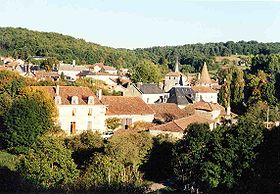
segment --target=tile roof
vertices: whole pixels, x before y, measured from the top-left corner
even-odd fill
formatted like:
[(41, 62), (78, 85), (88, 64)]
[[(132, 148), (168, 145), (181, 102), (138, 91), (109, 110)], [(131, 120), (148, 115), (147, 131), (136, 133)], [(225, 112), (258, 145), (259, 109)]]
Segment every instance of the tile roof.
[(162, 94), (165, 92), (156, 84), (150, 84), (146, 83), (148, 84), (137, 84), (135, 85), (134, 83), (134, 87), (138, 88), (143, 94)]
[(172, 103), (163, 103), (161, 104), (151, 104), (149, 105), (153, 110), (155, 113), (155, 119), (166, 122), (176, 119), (182, 118), (182, 117), (186, 116), (186, 112), (178, 107), (176, 104)]
[(210, 120), (200, 116), (196, 115), (192, 115), (190, 116), (181, 118), (170, 122), (165, 124), (155, 126), (150, 128), (150, 130), (168, 131), (173, 132), (184, 132), (185, 130), (190, 124), (197, 123), (201, 124), (204, 123), (210, 124), (214, 122)]
[(168, 103), (174, 103), (178, 105), (186, 105), (192, 103), (194, 99), (193, 92), (190, 87), (186, 87), (182, 86), (183, 87), (174, 87), (170, 89), (169, 94), (169, 98), (167, 100)]
[[(70, 105), (71, 103), (71, 97), (73, 96), (77, 96), (79, 105), (86, 105), (89, 96), (93, 96), (94, 98), (94, 105), (101, 105), (101, 103), (93, 92), (87, 87), (68, 86), (59, 86), (59, 96), (61, 96), (62, 105)], [(31, 86), (31, 88), (39, 90), (44, 90), (46, 91), (54, 97), (56, 96), (56, 86)]]
[(194, 104), (193, 105), (194, 109), (198, 109), (202, 110), (211, 111), (224, 109), (224, 107), (223, 107), (217, 103), (204, 102), (200, 101), (201, 102), (198, 102)]
[(58, 69), (60, 70), (58, 71), (80, 71), (87, 70), (87, 67), (79, 65), (75, 65), (75, 66), (68, 64), (64, 64), (62, 65), (63, 64), (59, 65)]
[(208, 86), (193, 86), (191, 87), (194, 92), (197, 93), (217, 93), (217, 91)]
[(200, 78), (197, 82), (201, 84), (212, 84), (212, 81), (209, 75), (206, 63), (205, 62), (202, 68)]
[(83, 70), (85, 71), (82, 71), (75, 76), (83, 76), (92, 75), (96, 75), (91, 71), (87, 70)]
[(106, 71), (116, 71), (116, 68), (114, 67), (104, 65), (102, 68)]
[(118, 96), (104, 96), (101, 98), (101, 102), (105, 105), (108, 105), (108, 109), (106, 115), (141, 115), (154, 114), (154, 112), (142, 99), (138, 97)]

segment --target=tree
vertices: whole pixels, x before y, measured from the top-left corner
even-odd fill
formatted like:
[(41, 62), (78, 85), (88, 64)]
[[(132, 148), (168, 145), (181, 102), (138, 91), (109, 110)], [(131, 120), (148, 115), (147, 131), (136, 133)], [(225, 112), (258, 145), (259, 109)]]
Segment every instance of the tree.
[(160, 81), (161, 77), (161, 72), (158, 66), (150, 61), (146, 60), (143, 60), (135, 66), (132, 73), (132, 77), (131, 77), (134, 82), (152, 83), (157, 83)]
[(114, 130), (120, 126), (121, 126), (121, 120), (118, 118), (109, 118), (107, 119), (106, 120), (106, 125), (109, 130)]
[(149, 133), (145, 132), (141, 132), (139, 133), (124, 133), (119, 135), (115, 135), (110, 138), (106, 147), (105, 148), (105, 154), (114, 158), (115, 158), (121, 162), (126, 165), (139, 166), (145, 162), (146, 158), (146, 157), (149, 153), (152, 147), (152, 139)]
[(66, 187), (73, 183), (75, 179), (79, 174), (79, 172), (76, 168), (76, 165), (71, 157), (71, 151), (65, 148), (62, 141), (53, 137), (48, 137), (44, 136), (39, 138), (31, 147), (29, 151), (23, 156), (19, 170), (21, 176), (27, 181), (33, 184), (40, 189), (61, 189)]
[(8, 111), (3, 117), (3, 129), (0, 136), (5, 145), (6, 148), (12, 148), (18, 151), (23, 151), (27, 149), (38, 137), (44, 133), (53, 126), (57, 116), (57, 111), (55, 107), (54, 103), (51, 97), (47, 93), (40, 91), (26, 90), (19, 98), (15, 99), (11, 107)]
[(235, 190), (244, 189), (247, 185), (242, 183), (249, 179), (250, 174), (254, 171), (254, 166), (256, 162), (256, 158), (258, 153), (256, 148), (263, 142), (263, 127), (261, 123), (247, 117), (245, 118), (240, 118), (237, 124), (229, 126), (224, 125), (212, 131), (210, 131), (207, 125), (201, 125), (195, 124), (190, 126), (187, 133), (182, 140), (177, 143), (174, 150), (174, 161), (173, 165), (175, 174), (180, 184), (184, 187), (190, 190), (194, 189), (200, 192), (206, 191), (214, 191), (218, 189), (224, 192)]
[(111, 156), (98, 154), (95, 154), (92, 158), (90, 163), (87, 165), (86, 169), (78, 181), (79, 186), (80, 184), (80, 189), (85, 190), (113, 191), (132, 191), (130, 192), (143, 191), (144, 187), (144, 183), (142, 178), (142, 174), (138, 170), (138, 169), (132, 166), (126, 166), (121, 162)]

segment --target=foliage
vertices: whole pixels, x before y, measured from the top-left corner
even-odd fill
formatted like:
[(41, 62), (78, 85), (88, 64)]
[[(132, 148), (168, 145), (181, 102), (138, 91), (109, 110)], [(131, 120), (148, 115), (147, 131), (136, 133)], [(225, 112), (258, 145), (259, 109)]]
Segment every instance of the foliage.
[(152, 147), (152, 139), (149, 133), (145, 132), (140, 132), (142, 133), (125, 133), (117, 135), (112, 136), (108, 142), (108, 143), (105, 148), (105, 154), (114, 158), (121, 162), (125, 165), (139, 166), (145, 162), (146, 158), (150, 151)]
[(161, 71), (158, 65), (155, 64), (150, 61), (146, 60), (145, 60), (143, 61), (142, 61), (135, 66), (133, 70), (132, 75), (131, 77), (134, 82), (153, 83), (158, 83), (160, 80), (162, 76), (161, 73)]
[(57, 111), (53, 102), (52, 98), (47, 94), (41, 91), (34, 91), (26, 90), (23, 95), (14, 100), (12, 107), (8, 111), (3, 117), (3, 128), (1, 132), (1, 138), (4, 143), (1, 145), (7, 148), (13, 148), (17, 151), (23, 151), (27, 149), (38, 137), (44, 133), (50, 128), (52, 127), (57, 115)]
[(116, 117), (112, 118), (107, 118), (106, 121), (106, 125), (109, 130), (114, 130), (121, 126), (121, 120), (119, 118), (115, 118)]
[(144, 185), (141, 174), (136, 167), (131, 166), (126, 166), (121, 162), (111, 156), (103, 155), (99, 154), (95, 154), (82, 175), (78, 181), (80, 185), (80, 189), (85, 190), (91, 190), (124, 191), (136, 191), (143, 190)]
[(76, 165), (71, 157), (71, 151), (65, 148), (61, 140), (49, 137), (40, 137), (31, 147), (29, 151), (24, 156), (21, 162), (19, 169), (21, 176), (27, 181), (33, 184), (41, 189), (59, 189), (64, 188), (73, 182), (80, 172), (76, 169)]
[(77, 164), (79, 168), (83, 168), (84, 166), (96, 152), (102, 152), (103, 150), (104, 145), (103, 140), (100, 134), (96, 132), (89, 131), (85, 131), (87, 132), (84, 132), (79, 135), (73, 137), (69, 137), (65, 139), (65, 144), (67, 148), (72, 150), (73, 152), (72, 156), (76, 164)]
[(172, 148), (173, 150), (175, 144), (175, 140), (171, 137), (167, 135), (160, 135), (154, 138), (153, 139), (153, 146), (150, 154), (149, 155), (147, 162), (142, 166), (141, 165), (141, 169), (144, 173), (146, 179), (154, 181), (160, 181), (168, 179), (174, 176), (173, 169), (171, 163), (173, 157), (172, 156)]
[(19, 161), (19, 157), (15, 155), (13, 155), (4, 151), (0, 151), (0, 168), (2, 168), (6, 167), (10, 170), (12, 171), (16, 171)]
[(188, 132), (180, 142), (179, 141), (174, 150), (174, 172), (179, 182), (188, 189), (194, 188), (198, 191), (208, 191), (216, 188), (224, 191), (228, 191), (238, 185), (242, 185), (240, 180), (253, 171), (256, 160), (257, 153), (256, 148), (262, 143), (263, 137), (263, 129), (260, 124), (247, 118), (241, 118), (237, 125), (227, 126), (223, 126), (211, 132), (206, 125), (200, 125), (194, 124), (189, 127)]

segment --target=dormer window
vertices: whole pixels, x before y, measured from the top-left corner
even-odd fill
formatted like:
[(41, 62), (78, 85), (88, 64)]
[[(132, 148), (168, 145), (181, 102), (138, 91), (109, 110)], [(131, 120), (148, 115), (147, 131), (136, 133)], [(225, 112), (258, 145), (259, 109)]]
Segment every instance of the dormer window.
[(76, 105), (78, 104), (78, 97), (76, 96), (72, 96), (71, 99), (71, 104)]
[(88, 99), (88, 104), (89, 104), (93, 105), (94, 103), (94, 97), (93, 96), (89, 96)]
[(59, 96), (55, 96), (55, 103), (56, 105), (60, 105), (61, 103), (61, 97)]

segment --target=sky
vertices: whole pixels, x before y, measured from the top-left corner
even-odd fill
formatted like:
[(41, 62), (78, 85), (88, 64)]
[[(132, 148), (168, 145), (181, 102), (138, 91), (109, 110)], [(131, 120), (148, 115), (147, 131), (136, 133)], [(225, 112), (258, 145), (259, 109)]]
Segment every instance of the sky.
[(215, 1), (197, 1), (175, 0), (0, 0), (0, 27), (22, 27), (39, 31), (56, 32), (69, 35), (106, 46), (118, 48), (140, 48), (156, 46), (163, 46), (167, 45), (171, 46), (195, 43), (257, 40), (261, 42), (280, 42), (280, 2), (274, 1)]

